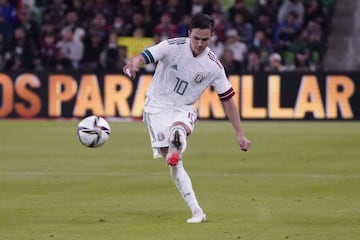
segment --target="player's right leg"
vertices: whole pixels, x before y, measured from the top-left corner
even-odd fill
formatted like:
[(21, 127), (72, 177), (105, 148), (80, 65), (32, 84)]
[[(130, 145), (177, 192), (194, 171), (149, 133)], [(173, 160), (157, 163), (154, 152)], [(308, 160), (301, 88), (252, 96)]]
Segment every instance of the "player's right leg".
[(173, 122), (170, 128), (170, 132), (169, 145), (168, 154), (166, 155), (166, 159), (169, 166), (176, 166), (176, 165), (181, 157), (181, 155), (185, 150), (187, 146), (187, 138), (191, 133), (194, 129), (194, 126), (197, 119), (197, 111), (191, 106), (185, 106), (180, 109), (176, 113), (173, 118)]
[[(187, 137), (193, 130), (196, 119), (196, 111), (190, 107), (179, 113), (175, 113), (175, 117), (171, 118), (172, 113), (167, 112), (163, 114), (144, 114), (144, 122), (147, 124), (150, 136), (152, 147), (154, 151), (154, 158), (161, 156), (166, 157), (170, 151), (171, 153), (175, 148), (178, 154), (176, 154), (176, 163), (169, 164), (171, 176), (176, 186), (188, 207), (189, 207), (192, 213), (192, 217), (186, 221), (189, 223), (199, 223), (206, 220), (206, 216), (198, 203), (193, 189), (191, 180), (183, 166), (181, 153), (186, 149), (186, 141)], [(168, 131), (165, 131), (165, 126), (167, 126)], [(184, 124), (185, 121), (188, 124)]]
[(166, 159), (169, 166), (176, 166), (179, 161), (181, 157), (181, 152), (182, 154), (185, 150), (187, 145), (187, 136), (191, 131), (186, 125), (181, 123), (182, 122), (177, 122), (171, 127), (170, 131), (170, 135), (168, 152), (166, 156)]

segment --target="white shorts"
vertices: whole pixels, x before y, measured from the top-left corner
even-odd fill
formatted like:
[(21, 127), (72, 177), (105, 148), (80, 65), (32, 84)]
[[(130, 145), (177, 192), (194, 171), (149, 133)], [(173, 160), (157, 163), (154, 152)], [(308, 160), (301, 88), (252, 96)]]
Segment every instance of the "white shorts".
[(176, 109), (164, 109), (159, 112), (155, 113), (148, 113), (144, 112), (143, 117), (143, 122), (147, 125), (150, 137), (152, 149), (153, 149), (153, 157), (156, 158), (162, 157), (160, 149), (162, 147), (168, 147), (169, 143), (170, 129), (174, 122), (181, 122), (185, 124), (192, 132), (194, 130), (194, 126), (197, 119), (197, 112), (193, 106), (183, 106)]

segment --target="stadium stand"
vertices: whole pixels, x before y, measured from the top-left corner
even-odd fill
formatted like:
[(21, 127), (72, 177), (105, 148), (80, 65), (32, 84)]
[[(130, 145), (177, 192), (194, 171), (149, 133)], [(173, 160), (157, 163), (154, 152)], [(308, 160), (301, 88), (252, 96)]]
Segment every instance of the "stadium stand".
[[(198, 12), (208, 13), (215, 19), (215, 35), (210, 46), (226, 66), (231, 66), (231, 71), (262, 71), (270, 68), (270, 56), (276, 52), (284, 66), (281, 71), (313, 71), (323, 69), (324, 56), (326, 52), (326, 45), (331, 28), (331, 19), (335, 12), (335, 0), (231, 0), (228, 8), (224, 7), (223, 1), (217, 0), (87, 0), (0, 0), (0, 71), (32, 71), (76, 69), (87, 70), (120, 70), (127, 57), (127, 48), (114, 41), (117, 37), (152, 38), (154, 43), (169, 37), (186, 36), (186, 26), (191, 16)], [(112, 67), (110, 62), (116, 63)]]
[(360, 65), (360, 57), (359, 53), (360, 45), (360, 40), (358, 33), (360, 30), (359, 20), (360, 8), (360, 1), (343, 0), (341, 3), (337, 4), (332, 21), (333, 22), (331, 30), (331, 34), (328, 40), (328, 47), (324, 59), (324, 70), (350, 70), (359, 69)]

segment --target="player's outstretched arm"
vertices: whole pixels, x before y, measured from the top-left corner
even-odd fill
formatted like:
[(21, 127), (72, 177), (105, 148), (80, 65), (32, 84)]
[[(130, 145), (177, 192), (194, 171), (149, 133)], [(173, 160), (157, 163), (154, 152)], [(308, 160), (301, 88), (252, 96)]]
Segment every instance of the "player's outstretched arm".
[(123, 68), (123, 72), (130, 77), (135, 77), (137, 71), (139, 71), (140, 66), (143, 64), (145, 64), (145, 60), (143, 56), (140, 54), (135, 56), (131, 58), (130, 58)]
[(224, 109), (227, 116), (233, 127), (234, 127), (238, 143), (241, 149), (241, 150), (246, 151), (249, 149), (251, 143), (249, 139), (246, 138), (243, 132), (242, 127), (240, 116), (234, 101), (231, 97), (231, 99), (224, 101), (223, 102)]

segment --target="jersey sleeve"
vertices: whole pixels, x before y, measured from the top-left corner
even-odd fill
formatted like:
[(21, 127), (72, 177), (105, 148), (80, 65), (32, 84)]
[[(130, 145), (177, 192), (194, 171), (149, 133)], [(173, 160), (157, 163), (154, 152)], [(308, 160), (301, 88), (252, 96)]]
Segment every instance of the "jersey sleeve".
[(221, 101), (226, 101), (230, 99), (235, 95), (235, 91), (233, 89), (231, 84), (227, 78), (223, 67), (219, 60), (218, 61), (216, 57), (215, 62), (217, 66), (213, 68), (214, 70), (213, 77), (214, 77), (212, 85), (217, 93), (218, 93), (218, 96)]
[(169, 51), (171, 47), (167, 40), (164, 40), (159, 43), (148, 48), (144, 50), (141, 54), (144, 58), (146, 63), (147, 64), (156, 62), (161, 59), (164, 58)]
[(235, 94), (235, 93), (232, 87), (231, 86), (228, 90), (223, 93), (218, 93), (219, 99), (222, 101), (226, 101), (232, 98)]

